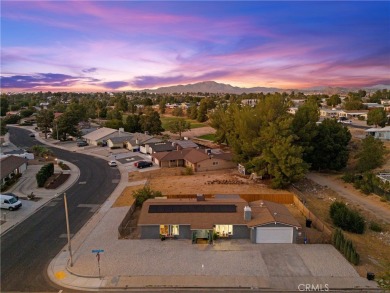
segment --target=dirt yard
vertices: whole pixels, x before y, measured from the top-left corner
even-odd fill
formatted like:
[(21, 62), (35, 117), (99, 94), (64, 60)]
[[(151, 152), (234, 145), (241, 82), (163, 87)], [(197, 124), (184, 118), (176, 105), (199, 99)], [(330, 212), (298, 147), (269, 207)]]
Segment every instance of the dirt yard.
[[(383, 229), (383, 232), (374, 232), (367, 227), (366, 231), (361, 235), (345, 232), (346, 237), (352, 240), (357, 250), (360, 255), (361, 261), (360, 265), (354, 267), (362, 277), (366, 277), (367, 272), (373, 272), (378, 276), (382, 276), (390, 272), (390, 225), (378, 219), (375, 214), (369, 212), (351, 201), (347, 201), (331, 189), (327, 187), (319, 185), (308, 179), (306, 179), (294, 185), (302, 192), (305, 199), (307, 207), (318, 217), (324, 221), (329, 227), (334, 228), (333, 224), (329, 215), (329, 208), (332, 203), (337, 200), (343, 201), (348, 203), (348, 205), (359, 211), (366, 219), (367, 226), (372, 222), (379, 223)], [(374, 202), (376, 202), (380, 205), (387, 205), (375, 198)], [(345, 187), (349, 189), (354, 187)], [(373, 195), (369, 197), (377, 197)]]

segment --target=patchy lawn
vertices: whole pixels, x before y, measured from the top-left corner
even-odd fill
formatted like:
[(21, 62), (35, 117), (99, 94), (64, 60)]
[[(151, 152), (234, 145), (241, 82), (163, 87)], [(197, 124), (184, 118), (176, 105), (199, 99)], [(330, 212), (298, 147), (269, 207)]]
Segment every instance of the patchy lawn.
[(215, 138), (215, 134), (205, 134), (207, 135), (202, 135), (197, 137), (197, 138), (202, 139), (208, 140), (214, 142), (216, 137)]
[(177, 117), (171, 116), (167, 117), (167, 116), (165, 117), (161, 117), (160, 119), (162, 123), (162, 127), (166, 130), (168, 129), (168, 125), (171, 121), (175, 121), (175, 120), (184, 118), (187, 121), (191, 123), (191, 129), (198, 128), (202, 127), (207, 126), (207, 123), (201, 123), (195, 120), (189, 119), (188, 119), (185, 117)]

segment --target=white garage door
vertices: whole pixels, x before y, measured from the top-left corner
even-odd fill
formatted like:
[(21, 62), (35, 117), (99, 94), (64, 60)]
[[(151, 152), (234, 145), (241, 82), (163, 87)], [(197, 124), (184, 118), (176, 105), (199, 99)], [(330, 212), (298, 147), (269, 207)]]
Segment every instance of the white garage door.
[(256, 243), (292, 243), (293, 241), (293, 227), (257, 227), (256, 230)]

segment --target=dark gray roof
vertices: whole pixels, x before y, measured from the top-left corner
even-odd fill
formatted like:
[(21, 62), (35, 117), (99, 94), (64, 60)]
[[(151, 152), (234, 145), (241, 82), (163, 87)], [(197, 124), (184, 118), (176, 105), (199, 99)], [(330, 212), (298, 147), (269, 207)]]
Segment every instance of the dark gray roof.
[(152, 152), (160, 152), (171, 151), (175, 150), (175, 147), (173, 146), (171, 142), (158, 142), (156, 143), (148, 143), (149, 147), (152, 148)]
[(131, 140), (133, 136), (131, 135), (127, 135), (125, 136), (118, 136), (110, 137), (109, 140), (113, 143), (122, 143), (128, 141), (130, 141)]
[(18, 154), (18, 155), (26, 153), (27, 152), (23, 149), (17, 149), (19, 150), (14, 150), (6, 152), (4, 152), (5, 155), (9, 155)]

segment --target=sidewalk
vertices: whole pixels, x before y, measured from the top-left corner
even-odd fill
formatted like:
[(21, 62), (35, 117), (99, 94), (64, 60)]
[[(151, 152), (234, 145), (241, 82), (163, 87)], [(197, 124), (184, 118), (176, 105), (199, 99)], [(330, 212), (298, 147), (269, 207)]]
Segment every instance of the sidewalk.
[[(17, 183), (4, 193), (12, 193), (17, 195), (22, 203), (22, 207), (14, 211), (0, 210), (0, 219), (3, 221), (0, 227), (2, 235), (29, 217), (44, 206), (51, 203), (50, 202), (71, 187), (72, 185), (76, 183), (80, 175), (79, 169), (73, 164), (69, 162), (63, 161), (65, 163), (72, 169), (64, 172), (71, 174), (70, 176), (62, 185), (55, 189), (38, 188), (35, 175), (43, 165), (28, 165), (27, 169)], [(38, 200), (28, 200), (27, 196), (33, 192)], [(55, 173), (59, 173), (62, 169), (55, 165)]]

